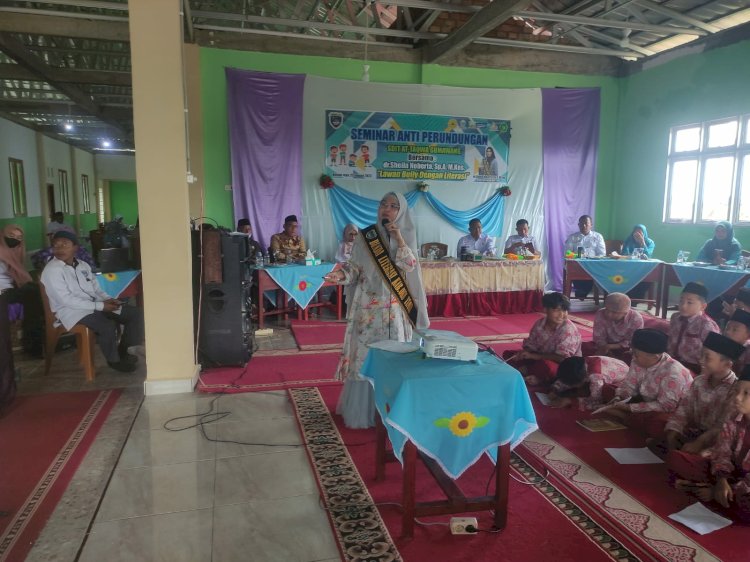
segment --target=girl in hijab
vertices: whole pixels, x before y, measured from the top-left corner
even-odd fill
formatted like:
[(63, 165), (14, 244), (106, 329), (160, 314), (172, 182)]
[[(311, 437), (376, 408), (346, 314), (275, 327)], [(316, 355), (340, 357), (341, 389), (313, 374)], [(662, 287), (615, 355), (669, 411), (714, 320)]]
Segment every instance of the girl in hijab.
[(654, 241), (648, 237), (648, 233), (644, 224), (638, 224), (633, 227), (632, 233), (626, 238), (623, 244), (621, 253), (624, 255), (632, 255), (635, 248), (640, 248), (647, 257), (651, 258), (655, 247)]
[[(714, 237), (706, 241), (696, 257), (696, 261), (712, 263), (715, 265), (728, 264), (735, 264), (741, 255), (741, 244), (733, 237), (733, 226), (728, 221), (719, 221), (716, 225), (714, 233)], [(720, 254), (715, 250), (721, 250)]]
[(358, 229), (356, 225), (349, 223), (344, 228), (342, 241), (340, 244), (335, 257), (336, 262), (341, 263), (347, 262), (351, 257), (354, 242), (358, 233)]
[[(354, 429), (372, 427), (375, 422), (375, 406), (372, 385), (360, 376), (360, 370), (368, 351), (367, 344), (382, 340), (411, 341), (413, 326), (398, 300), (391, 292), (367, 247), (363, 236), (358, 236), (354, 241), (350, 261), (326, 276), (327, 281), (350, 286), (350, 299), (347, 317), (348, 321), (343, 351), (336, 374), (337, 378), (346, 381), (336, 411), (343, 416), (345, 425)], [(385, 242), (390, 259), (405, 279), (409, 292), (417, 308), (416, 329), (428, 328), (427, 306), (418, 259), (416, 235), (406, 200), (402, 194), (390, 192), (383, 197), (378, 207), (376, 228), (381, 240)]]

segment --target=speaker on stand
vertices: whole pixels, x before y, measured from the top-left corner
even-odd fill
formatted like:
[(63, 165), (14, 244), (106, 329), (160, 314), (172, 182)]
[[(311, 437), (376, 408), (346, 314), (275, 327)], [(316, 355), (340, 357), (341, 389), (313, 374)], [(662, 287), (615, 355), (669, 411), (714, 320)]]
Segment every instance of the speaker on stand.
[(211, 236), (204, 238), (203, 251), (204, 270), (201, 305), (199, 345), (199, 357), (203, 365), (245, 365), (252, 355), (254, 343), (254, 335), (250, 318), (251, 306), (250, 300), (252, 281), (249, 268), (248, 243), (246, 236), (227, 235), (223, 233), (217, 233), (218, 237)]

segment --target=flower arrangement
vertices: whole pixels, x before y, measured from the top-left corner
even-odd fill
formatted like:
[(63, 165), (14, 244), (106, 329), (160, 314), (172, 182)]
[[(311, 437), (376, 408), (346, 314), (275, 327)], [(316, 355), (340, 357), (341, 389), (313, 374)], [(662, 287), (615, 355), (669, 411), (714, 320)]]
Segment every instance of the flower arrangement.
[(511, 195), (512, 193), (510, 187), (506, 185), (499, 188), (499, 191), (501, 195), (506, 197)]
[(421, 181), (416, 184), (416, 188), (420, 191), (422, 192), (426, 192), (429, 190), (429, 186), (427, 182), (423, 181)]
[(569, 250), (565, 252), (565, 258), (568, 259), (573, 259), (577, 258), (577, 254), (574, 252)]
[(319, 179), (319, 185), (320, 185), (322, 189), (327, 189), (331, 188), (335, 185), (333, 180), (330, 176), (326, 174), (322, 174)]

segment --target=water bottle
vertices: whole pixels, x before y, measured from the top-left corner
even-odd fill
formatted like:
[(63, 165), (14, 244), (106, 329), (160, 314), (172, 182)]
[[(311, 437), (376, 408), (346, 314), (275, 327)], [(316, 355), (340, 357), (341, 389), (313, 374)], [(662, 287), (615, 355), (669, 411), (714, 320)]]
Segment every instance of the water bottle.
[(255, 257), (256, 261), (256, 266), (259, 267), (263, 267), (264, 265), (264, 258), (262, 253), (261, 252), (257, 252)]

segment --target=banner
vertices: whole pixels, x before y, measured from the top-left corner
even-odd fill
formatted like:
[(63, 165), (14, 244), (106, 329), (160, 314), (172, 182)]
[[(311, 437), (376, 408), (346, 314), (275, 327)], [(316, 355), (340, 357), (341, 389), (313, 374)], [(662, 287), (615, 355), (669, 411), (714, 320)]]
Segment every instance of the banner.
[(326, 110), (326, 136), (325, 173), (334, 178), (394, 180), (474, 182), (507, 182), (510, 135), (510, 121), (481, 118), (381, 112)]

